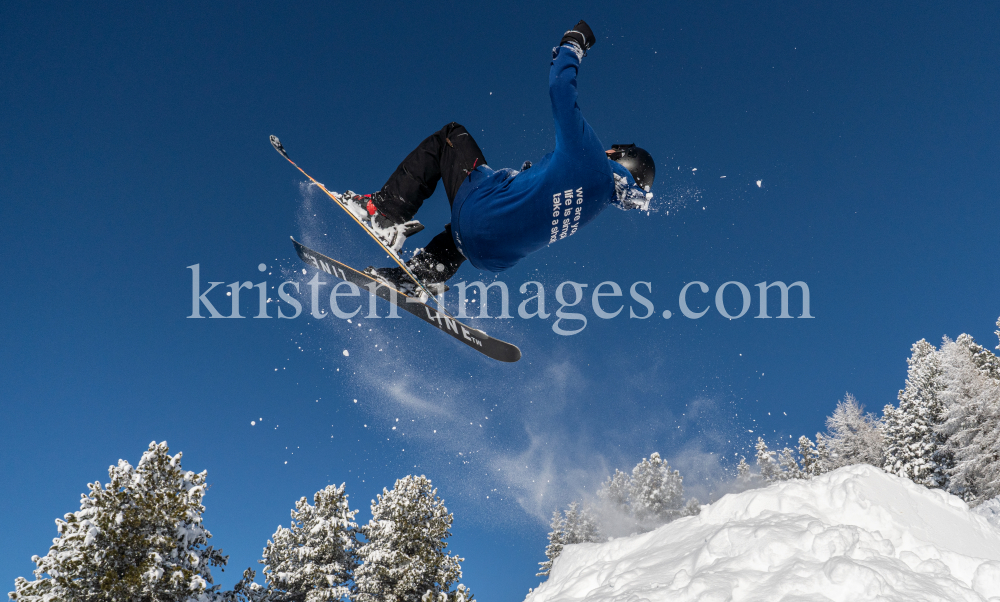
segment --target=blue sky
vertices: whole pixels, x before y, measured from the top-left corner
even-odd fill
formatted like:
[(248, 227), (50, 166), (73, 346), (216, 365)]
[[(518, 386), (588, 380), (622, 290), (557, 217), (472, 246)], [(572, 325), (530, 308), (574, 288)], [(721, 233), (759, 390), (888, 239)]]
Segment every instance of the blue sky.
[[(466, 558), (464, 580), (481, 599), (519, 599), (535, 584), (550, 509), (590, 490), (608, 473), (658, 450), (685, 473), (689, 490), (705, 499), (760, 432), (774, 441), (816, 432), (845, 390), (873, 410), (896, 400), (911, 343), (967, 332), (992, 348), (1000, 295), (996, 268), (1000, 49), (993, 27), (1000, 9), (984, 3), (959, 9), (934, 3), (709, 3), (616, 7), (607, 2), (487, 6), (471, 4), (299, 3), (293, 6), (175, 3), (169, 7), (9, 2), (0, 7), (0, 232), (3, 248), (0, 367), (3, 533), (0, 580), (10, 588), (56, 535), (53, 519), (76, 509), (79, 495), (121, 457), (134, 463), (150, 440), (167, 440), (189, 469), (209, 471), (206, 524), (231, 558), (224, 585), (255, 563), (267, 539), (301, 496), (343, 481), (363, 522), (374, 494), (411, 471), (430, 476), (456, 517), (451, 548)], [(381, 261), (372, 244), (322, 199), (300, 188), (301, 178), (266, 142), (275, 133), (298, 163), (333, 190), (375, 191), (414, 144), (452, 119), (468, 126), (495, 168), (540, 159), (554, 145), (546, 73), (552, 45), (581, 17), (599, 38), (580, 69), (580, 106), (605, 144), (635, 141), (659, 163), (651, 215), (610, 210), (585, 229), (499, 276), (514, 291), (524, 280), (541, 280), (551, 291), (561, 282), (652, 282), (656, 314), (648, 320), (594, 317), (578, 336), (558, 337), (550, 320), (482, 320), (476, 325), (522, 347), (523, 361), (505, 366), (482, 358), (416, 320), (191, 320), (191, 265), (200, 264), (202, 281), (304, 281), (289, 235), (360, 268)], [(713, 309), (698, 321), (680, 317), (676, 297), (685, 283), (699, 280), (716, 290), (722, 282), (806, 281), (815, 320), (768, 320), (723, 318)], [(429, 227), (412, 242), (423, 245), (449, 218), (441, 189), (417, 216)], [(492, 279), (466, 264), (457, 279)]]

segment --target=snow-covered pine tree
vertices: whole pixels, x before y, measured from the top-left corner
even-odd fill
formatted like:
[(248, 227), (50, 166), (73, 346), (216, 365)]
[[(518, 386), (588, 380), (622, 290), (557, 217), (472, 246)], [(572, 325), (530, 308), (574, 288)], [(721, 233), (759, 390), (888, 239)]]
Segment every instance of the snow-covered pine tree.
[(347, 599), (351, 591), (349, 586), (356, 564), (356, 535), (358, 527), (354, 520), (357, 511), (350, 510), (344, 484), (338, 486), (330, 485), (314, 494), (312, 506), (305, 497), (301, 497), (292, 513), (289, 528), (279, 526), (264, 550), (262, 562), (268, 586), (270, 600), (277, 602), (321, 602)]
[(816, 475), (824, 474), (834, 468), (834, 466), (829, 447), (827, 437), (817, 431), (816, 436)]
[(563, 531), (564, 535), (563, 542), (566, 545), (570, 544), (599, 542), (601, 538), (600, 531), (592, 514), (588, 508), (577, 502), (571, 502), (564, 512)]
[(762, 437), (759, 437), (755, 447), (756, 451), (756, 462), (759, 468), (761, 477), (764, 481), (769, 483), (784, 480), (787, 478), (783, 473), (775, 457), (775, 452), (769, 450)]
[(616, 468), (614, 474), (607, 479), (598, 491), (598, 497), (611, 506), (614, 510), (623, 514), (629, 514), (629, 497), (632, 485), (630, 476)]
[(547, 560), (540, 563), (540, 572), (535, 576), (547, 576), (550, 574), (553, 562), (561, 553), (565, 544), (565, 534), (564, 530), (565, 520), (564, 516), (558, 510), (554, 510), (550, 524), (551, 531), (548, 535), (548, 544), (546, 548), (545, 553)]
[(355, 589), (354, 602), (419, 602), (430, 592), (429, 599), (440, 602), (442, 593), (447, 600), (469, 599), (473, 597), (463, 585), (454, 591), (450, 589), (462, 576), (460, 563), (463, 559), (445, 552), (453, 519), (428, 478), (410, 475), (396, 481), (392, 491), (385, 490), (371, 506), (372, 520), (361, 529), (366, 541), (358, 549), (360, 564), (354, 573)]
[(817, 449), (815, 444), (807, 437), (803, 435), (798, 439), (798, 452), (802, 462), (802, 478), (810, 478), (821, 474)]
[(81, 496), (80, 510), (56, 521), (59, 534), (45, 557), (32, 557), (36, 565), (34, 582), (18, 577), (9, 598), (18, 602), (81, 601), (94, 602), (201, 602), (218, 599), (223, 595), (212, 584), (211, 566), (225, 566), (227, 557), (206, 543), (212, 534), (202, 525), (203, 506), (201, 502), (206, 490), (206, 471), (198, 474), (181, 469), (181, 452), (171, 457), (167, 444), (152, 442), (135, 468), (124, 460), (109, 468), (109, 482), (102, 487), (99, 481), (88, 485), (90, 493)]
[(574, 501), (569, 504), (563, 512), (564, 521), (563, 521), (564, 543), (575, 543), (575, 542), (568, 541), (573, 538), (574, 532), (578, 527), (578, 513), (579, 503)]
[(860, 405), (852, 394), (846, 393), (844, 399), (839, 401), (834, 412), (826, 421), (829, 435), (826, 442), (833, 462), (832, 468), (863, 463), (881, 467), (885, 464), (885, 457), (883, 429), (881, 421), (872, 414), (864, 412), (864, 406)]
[(740, 460), (737, 466), (737, 479), (740, 484), (745, 485), (750, 485), (753, 476), (751, 470), (751, 469), (744, 456), (741, 456)]
[(659, 453), (655, 452), (635, 466), (632, 473), (631, 486), (629, 497), (633, 514), (638, 521), (645, 523), (662, 524), (678, 518), (684, 506), (683, 493), (683, 480), (678, 470), (671, 470), (669, 464), (660, 457)]
[(685, 506), (681, 512), (681, 517), (691, 516), (695, 516), (699, 514), (701, 509), (700, 503), (697, 498), (692, 497), (686, 502)]
[(944, 387), (939, 396), (947, 410), (947, 418), (939, 430), (943, 444), (938, 448), (937, 464), (947, 466), (948, 491), (960, 496), (972, 506), (1000, 495), (1000, 379), (994, 377), (994, 354), (975, 343), (971, 336), (962, 333), (955, 341), (944, 340), (940, 352)]
[(589, 507), (585, 506), (580, 508), (579, 517), (579, 521), (576, 532), (573, 536), (574, 541), (570, 543), (594, 543), (602, 541), (603, 535), (598, 521)]
[(963, 334), (956, 338), (956, 342), (962, 339), (961, 343), (967, 347), (974, 363), (979, 370), (986, 376), (994, 380), (1000, 380), (1000, 359), (993, 353), (989, 350), (975, 342), (972, 336), (967, 334)]
[(535, 576), (546, 576), (550, 574), (553, 562), (562, 552), (565, 545), (597, 542), (601, 541), (601, 533), (596, 521), (589, 509), (578, 502), (573, 501), (562, 513), (554, 510), (550, 525), (551, 530), (548, 536), (548, 544), (545, 551), (547, 560), (540, 563), (540, 572)]
[(887, 404), (884, 415), (885, 453), (884, 468), (887, 472), (909, 478), (915, 482), (930, 487), (940, 487), (945, 484), (946, 476), (944, 468), (937, 464), (935, 457), (940, 442), (937, 431), (944, 418), (944, 408), (939, 396), (942, 386), (942, 373), (939, 354), (933, 345), (922, 339), (911, 346), (911, 356), (908, 360), (908, 370), (905, 388), (899, 391), (899, 408)]
[(778, 459), (782, 471), (787, 479), (801, 479), (806, 477), (795, 456), (795, 451), (790, 448), (784, 447), (779, 454)]

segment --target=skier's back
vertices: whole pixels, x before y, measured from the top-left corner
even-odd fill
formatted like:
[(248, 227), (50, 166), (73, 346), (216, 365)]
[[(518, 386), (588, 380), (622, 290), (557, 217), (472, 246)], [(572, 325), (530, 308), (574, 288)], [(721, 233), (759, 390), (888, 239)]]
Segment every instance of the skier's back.
[[(577, 72), (582, 58), (595, 41), (592, 30), (581, 20), (574, 29), (567, 32), (553, 52), (549, 82), (556, 134), (556, 149), (533, 166), (527, 161), (520, 171), (490, 168), (477, 144), (464, 127), (454, 122), (427, 138), (403, 161), (380, 191), (370, 195), (351, 197), (357, 213), (369, 216), (372, 225), (390, 246), (399, 249), (405, 236), (421, 227), (411, 219), (441, 179), (452, 207), (452, 222), (406, 265), (425, 284), (440, 284), (451, 277), (466, 258), (477, 268), (498, 272), (510, 268), (533, 251), (572, 235), (612, 203), (624, 209), (647, 209), (655, 168), (650, 154), (634, 145), (615, 145), (607, 152), (577, 105)], [(375, 274), (396, 284), (409, 280), (400, 268), (375, 269)]]

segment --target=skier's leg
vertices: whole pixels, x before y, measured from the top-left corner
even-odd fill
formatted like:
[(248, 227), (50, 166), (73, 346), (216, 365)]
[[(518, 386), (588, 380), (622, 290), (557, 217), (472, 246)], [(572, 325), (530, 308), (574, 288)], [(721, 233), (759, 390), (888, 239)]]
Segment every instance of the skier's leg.
[(459, 188), (472, 171), (478, 166), (487, 164), (485, 156), (479, 146), (465, 127), (454, 122), (445, 127), (451, 128), (445, 141), (446, 146), (443, 150), (441, 164), (441, 178), (450, 204), (452, 204)]
[(452, 122), (420, 143), (400, 164), (380, 191), (373, 196), (373, 202), (378, 211), (396, 223), (403, 223), (412, 219), (426, 198), (432, 195), (439, 180), (444, 179), (444, 187), (451, 203), (458, 188), (474, 167), (485, 163), (485, 158), (475, 141), (463, 126)]

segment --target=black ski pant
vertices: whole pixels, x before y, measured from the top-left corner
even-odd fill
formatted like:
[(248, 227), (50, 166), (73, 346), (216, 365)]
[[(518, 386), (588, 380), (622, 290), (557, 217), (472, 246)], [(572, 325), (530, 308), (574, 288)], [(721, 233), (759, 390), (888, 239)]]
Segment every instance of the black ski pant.
[[(400, 164), (373, 200), (378, 210), (384, 215), (397, 223), (402, 223), (411, 220), (427, 198), (434, 193), (439, 179), (443, 184), (448, 200), (452, 204), (459, 188), (474, 168), (487, 163), (480, 148), (464, 126), (452, 121), (420, 143)], [(450, 224), (425, 247), (425, 252), (443, 262), (458, 264), (465, 260), (454, 242)]]

